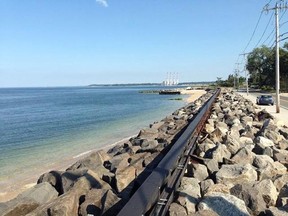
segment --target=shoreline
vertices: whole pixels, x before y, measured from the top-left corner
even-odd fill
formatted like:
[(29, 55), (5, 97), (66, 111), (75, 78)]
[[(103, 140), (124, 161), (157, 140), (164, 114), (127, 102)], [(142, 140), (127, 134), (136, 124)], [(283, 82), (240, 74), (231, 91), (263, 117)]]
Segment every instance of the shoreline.
[[(73, 164), (82, 159), (93, 152), (101, 150), (107, 150), (112, 147), (121, 144), (123, 144), (131, 138), (137, 135), (138, 134), (133, 134), (135, 135), (132, 135), (117, 141), (111, 144), (106, 145), (101, 147), (85, 151), (80, 153), (76, 155), (72, 155), (64, 160), (61, 161), (61, 163), (52, 165), (48, 167), (43, 168), (42, 170), (38, 170), (38, 172), (33, 173), (28, 177), (24, 179), (18, 181), (14, 179), (8, 187), (4, 187), (7, 188), (7, 189), (0, 192), (0, 203), (2, 202), (6, 202), (16, 197), (21, 193), (29, 188), (30, 188), (37, 184), (37, 181), (42, 174), (51, 170), (58, 170), (63, 171)], [(188, 96), (184, 99), (186, 105), (194, 101), (207, 92), (204, 90), (181, 90), (181, 94), (186, 95)]]

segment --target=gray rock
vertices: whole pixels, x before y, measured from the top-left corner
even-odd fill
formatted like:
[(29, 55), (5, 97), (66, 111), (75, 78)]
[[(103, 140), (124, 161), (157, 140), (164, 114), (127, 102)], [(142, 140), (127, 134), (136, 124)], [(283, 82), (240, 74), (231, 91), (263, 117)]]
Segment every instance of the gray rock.
[(130, 154), (126, 153), (125, 153), (123, 154), (122, 154), (115, 156), (109, 160), (104, 163), (105, 168), (106, 168), (112, 172), (114, 173), (118, 167), (119, 168), (125, 167), (129, 165), (129, 160), (130, 162), (131, 158)]
[(234, 165), (223, 165), (216, 175), (216, 182), (219, 183), (231, 184), (234, 185), (239, 183), (252, 182), (257, 180), (257, 173), (252, 166), (253, 165), (248, 164), (242, 165), (236, 164)]
[(216, 183), (218, 184), (212, 184), (204, 191), (202, 191), (203, 195), (202, 193), (203, 196), (208, 195), (212, 193), (212, 194), (216, 192), (219, 193), (230, 194), (230, 188), (232, 188), (226, 185), (221, 183)]
[(241, 122), (244, 126), (248, 126), (247, 125), (251, 127), (252, 127), (253, 122), (253, 118), (249, 116), (244, 116), (242, 117), (241, 118)]
[(131, 166), (128, 166), (123, 169), (117, 169), (115, 174), (116, 186), (117, 192), (120, 193), (135, 179), (135, 171), (136, 171), (135, 167)]
[(230, 154), (235, 154), (242, 146), (242, 145), (239, 140), (230, 135), (230, 133), (228, 132), (224, 142), (227, 147), (227, 149), (232, 153)]
[(266, 119), (274, 119), (274, 117), (269, 113), (265, 110), (263, 110), (257, 113), (258, 121), (264, 121)]
[(274, 146), (274, 145), (273, 141), (267, 138), (262, 136), (257, 136), (255, 140), (256, 144), (260, 145), (260, 146), (265, 148), (266, 147), (270, 147)]
[(242, 145), (247, 145), (251, 144), (255, 145), (253, 144), (253, 140), (249, 137), (242, 136), (238, 139), (240, 139), (240, 143), (244, 144)]
[(108, 190), (98, 189), (92, 189), (88, 191), (88, 192), (85, 196), (85, 201), (81, 204), (79, 209), (80, 215), (102, 215), (102, 202), (101, 202), (103, 197), (107, 191)]
[(256, 154), (261, 155), (265, 154), (269, 156), (273, 156), (273, 152), (271, 147), (275, 146), (274, 145), (274, 143), (270, 140), (264, 137), (259, 136), (257, 137), (256, 137), (255, 141), (256, 143), (254, 148), (253, 151)]
[(80, 198), (81, 197), (85, 196), (91, 188), (96, 188), (99, 183), (95, 178), (98, 178), (95, 173), (92, 172), (94, 171), (89, 171), (89, 176), (82, 177), (77, 180), (73, 186), (71, 190), (70, 190), (66, 193), (53, 200), (52, 201), (40, 206), (30, 213), (29, 216), (48, 216), (52, 215), (59, 216), (57, 215), (69, 216), (78, 215), (79, 202)]
[(99, 189), (93, 189), (89, 191), (85, 197), (85, 201), (81, 204), (80, 209), (79, 208), (80, 215), (104, 215), (102, 214), (109, 215), (116, 215), (119, 211), (119, 206), (116, 204), (120, 202), (120, 198), (117, 197), (111, 190)]
[(221, 162), (221, 163), (223, 162), (223, 158), (225, 158), (230, 159), (231, 155), (230, 151), (227, 149), (226, 145), (220, 144), (218, 143), (217, 147), (216, 148), (212, 153), (212, 159), (216, 160), (217, 162)]
[(288, 128), (280, 128), (279, 131), (280, 134), (284, 136), (287, 141), (288, 137)]
[(145, 144), (144, 146), (144, 144), (140, 145), (143, 151), (149, 151), (149, 150), (157, 148), (158, 144), (158, 141), (156, 140), (149, 140), (151, 141), (147, 141)]
[(277, 207), (283, 207), (288, 204), (287, 202), (288, 200), (288, 184), (286, 181), (286, 183), (280, 190), (279, 195), (277, 199)]
[(193, 216), (191, 215), (196, 216), (219, 216), (219, 214), (217, 214), (217, 213), (210, 210), (203, 210), (199, 211), (195, 212), (197, 213), (190, 215)]
[(206, 165), (208, 172), (210, 175), (215, 173), (215, 172), (219, 171), (218, 161), (214, 159), (205, 159), (204, 162), (205, 166)]
[(267, 206), (275, 206), (277, 200), (278, 194), (277, 190), (273, 183), (270, 179), (265, 179), (261, 181), (256, 183), (254, 187), (262, 196)]
[(268, 207), (270, 208), (268, 209), (266, 209), (264, 213), (265, 215), (270, 216), (281, 216), (288, 215), (288, 209), (286, 208)]
[(288, 182), (288, 174), (284, 174), (282, 175), (276, 176), (276, 177), (273, 183), (274, 183), (274, 184), (278, 191), (280, 191), (283, 186)]
[(59, 194), (60, 195), (64, 193), (63, 187), (61, 175), (63, 174), (63, 172), (57, 171), (51, 171), (47, 173), (45, 173), (40, 176), (37, 182), (37, 184), (44, 183), (42, 182), (47, 182), (51, 184), (57, 191)]
[(204, 195), (205, 194), (206, 194), (209, 187), (212, 187), (210, 186), (214, 185), (214, 183), (212, 179), (207, 179), (205, 180), (200, 182), (201, 193), (203, 197)]
[(103, 150), (99, 150), (101, 151), (94, 152), (90, 155), (83, 159), (78, 161), (67, 169), (67, 171), (70, 170), (74, 170), (82, 168), (86, 168), (94, 171), (98, 171), (97, 170), (99, 166), (103, 166), (105, 160), (106, 161), (112, 158)]
[(212, 133), (213, 132), (215, 128), (214, 127), (214, 123), (213, 125), (209, 124), (205, 124), (204, 130), (208, 133)]
[(249, 211), (251, 215), (258, 215), (266, 209), (266, 203), (263, 198), (261, 192), (259, 192), (254, 186), (253, 188), (253, 184), (247, 183), (245, 184), (238, 184), (231, 188), (230, 191), (231, 195), (233, 195), (244, 201), (248, 211)]
[(287, 173), (287, 168), (282, 164), (277, 161), (276, 162), (270, 163), (268, 163), (268, 165), (266, 167), (258, 169), (259, 176), (259, 180), (267, 179), (267, 178), (271, 179), (276, 176), (278, 175), (282, 175)]
[(158, 130), (163, 126), (165, 122), (163, 121), (159, 121), (161, 122), (155, 122), (152, 124), (150, 124), (150, 128)]
[(272, 130), (267, 130), (265, 133), (265, 137), (272, 141), (274, 144), (278, 144), (280, 141), (284, 139), (284, 137), (277, 132)]
[(178, 201), (181, 205), (185, 207), (188, 214), (195, 213), (196, 211), (196, 205), (197, 205), (199, 201), (198, 201), (201, 196), (199, 182), (199, 180), (195, 178), (182, 177), (181, 183), (179, 189), (178, 188), (179, 194)]
[(276, 161), (278, 161), (285, 165), (286, 164), (288, 164), (288, 152), (287, 150), (283, 150), (275, 148), (273, 148), (273, 159)]
[(54, 187), (50, 184), (46, 182), (42, 183), (38, 184), (31, 188), (30, 188), (17, 196), (17, 197), (5, 203), (6, 204), (1, 207), (0, 205), (0, 214), (3, 215), (25, 215), (34, 210), (40, 205), (49, 202), (54, 199), (58, 197), (58, 193)]
[(144, 139), (151, 140), (153, 140), (157, 138), (158, 136), (158, 130), (154, 128), (147, 128), (140, 130), (140, 131), (137, 137)]
[(63, 193), (65, 193), (71, 189), (73, 185), (77, 180), (78, 179), (83, 176), (87, 173), (87, 169), (77, 169), (75, 170), (69, 170), (65, 172), (61, 175), (61, 179), (62, 185)]
[[(200, 181), (202, 181), (206, 179), (209, 175), (207, 169), (205, 165), (194, 163), (190, 163), (192, 164), (188, 164), (187, 170), (192, 170), (191, 176), (192, 176)], [(191, 168), (188, 167), (191, 166)], [(189, 176), (189, 173), (188, 174)]]
[(246, 208), (244, 201), (232, 195), (228, 194), (216, 193), (209, 194), (209, 196), (205, 196), (198, 206), (199, 211), (208, 210), (214, 212), (219, 215), (240, 216), (246, 216), (250, 215)]
[(210, 139), (206, 139), (206, 140), (202, 142), (203, 143), (197, 145), (197, 151), (196, 151), (198, 155), (200, 152), (205, 152), (216, 147), (216, 146)]
[(245, 147), (243, 148), (242, 148), (230, 159), (233, 161), (239, 164), (250, 164), (252, 165), (254, 159), (254, 155), (256, 155), (250, 151)]
[(261, 168), (259, 169), (267, 167), (268, 165), (274, 162), (274, 160), (270, 157), (267, 155), (254, 155), (253, 166), (257, 167), (255, 168)]
[(278, 147), (283, 150), (287, 150), (288, 148), (288, 140), (281, 140), (280, 142), (279, 140)]
[(172, 203), (169, 208), (169, 215), (172, 216), (183, 216), (187, 215), (187, 213), (185, 207), (184, 207), (177, 203)]

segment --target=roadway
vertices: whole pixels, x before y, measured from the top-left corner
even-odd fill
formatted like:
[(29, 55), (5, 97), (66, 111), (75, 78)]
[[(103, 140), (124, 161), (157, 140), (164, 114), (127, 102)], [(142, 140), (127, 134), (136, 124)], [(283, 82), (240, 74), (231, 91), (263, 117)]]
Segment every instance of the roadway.
[[(285, 124), (287, 127), (288, 125), (288, 94), (286, 93), (280, 97), (280, 113), (276, 113), (276, 108), (275, 103), (273, 106), (269, 105), (258, 105), (258, 106), (261, 110), (264, 109), (274, 116), (276, 119), (277, 125), (280, 125), (278, 126)], [(250, 100), (256, 104), (256, 100), (257, 96), (258, 96), (265, 93), (258, 91), (249, 91), (249, 93), (247, 96), (246, 89), (244, 91), (243, 89), (238, 92), (238, 93), (244, 97)], [(273, 95), (272, 93), (272, 95), (275, 99), (275, 94)]]
[[(282, 96), (280, 93), (280, 107), (286, 109), (288, 109), (288, 96)], [(255, 98), (258, 96), (265, 94), (269, 94), (270, 93), (265, 93), (261, 92), (258, 90), (251, 90), (250, 89), (249, 94), (255, 96)], [(275, 107), (276, 102), (276, 98), (275, 93), (270, 94), (273, 96), (275, 102), (274, 105)], [(246, 90), (240, 89), (239, 92), (244, 93), (246, 92)], [(256, 103), (256, 98), (255, 101), (252, 101)]]

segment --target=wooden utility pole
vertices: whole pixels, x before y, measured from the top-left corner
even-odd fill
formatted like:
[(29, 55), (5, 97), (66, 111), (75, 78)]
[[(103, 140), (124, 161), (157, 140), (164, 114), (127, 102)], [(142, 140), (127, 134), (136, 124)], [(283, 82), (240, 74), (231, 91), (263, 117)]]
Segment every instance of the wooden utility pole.
[(275, 10), (275, 21), (276, 37), (275, 41), (276, 45), (275, 65), (275, 69), (276, 75), (275, 79), (276, 85), (276, 113), (280, 113), (280, 75), (279, 56), (279, 21), (278, 10), (281, 9), (286, 9), (288, 8), (287, 4), (279, 6), (277, 2), (274, 8), (265, 8), (266, 11)]

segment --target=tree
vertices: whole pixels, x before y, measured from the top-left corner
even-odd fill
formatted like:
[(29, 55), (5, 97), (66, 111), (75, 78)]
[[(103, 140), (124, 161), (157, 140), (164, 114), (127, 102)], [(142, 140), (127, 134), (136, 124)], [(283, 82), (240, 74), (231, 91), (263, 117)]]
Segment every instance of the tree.
[[(268, 48), (267, 46), (263, 46), (254, 49), (248, 56), (246, 67), (250, 75), (249, 83), (251, 83), (251, 85), (255, 85), (260, 86), (265, 89), (274, 89), (276, 84), (275, 81), (275, 48)], [(283, 90), (288, 90), (288, 86), (287, 82), (288, 78), (288, 45), (286, 42), (283, 47), (279, 49), (280, 71), (280, 88), (283, 92)]]

